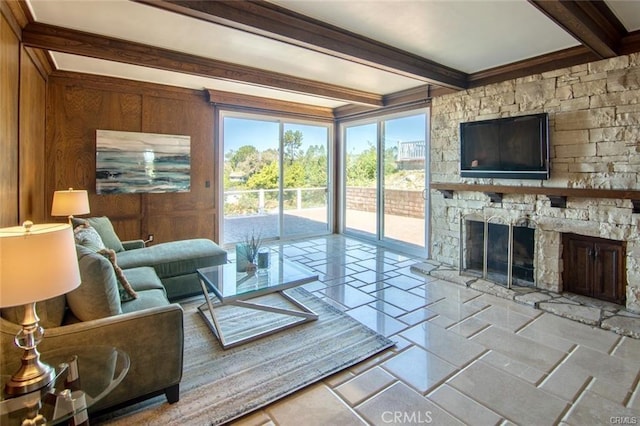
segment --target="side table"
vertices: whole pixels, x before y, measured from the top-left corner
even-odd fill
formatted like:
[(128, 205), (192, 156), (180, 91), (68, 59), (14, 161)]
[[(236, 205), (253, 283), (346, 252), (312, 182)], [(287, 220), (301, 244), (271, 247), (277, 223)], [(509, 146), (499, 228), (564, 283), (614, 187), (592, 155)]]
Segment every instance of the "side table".
[[(78, 415), (86, 415), (87, 409), (110, 393), (124, 378), (129, 370), (130, 362), (129, 357), (124, 351), (108, 346), (87, 346), (60, 349), (41, 353), (41, 360), (56, 369), (56, 379), (45, 388), (27, 394), (10, 398), (0, 394), (0, 425), (19, 425), (23, 426), (44, 424), (51, 425), (67, 421)], [(19, 367), (19, 359), (14, 362), (2, 366), (0, 378), (1, 392), (5, 384)], [(77, 356), (75, 360), (80, 380), (74, 384), (73, 389), (65, 389), (69, 363)], [(78, 404), (72, 403), (77, 396), (82, 403)]]

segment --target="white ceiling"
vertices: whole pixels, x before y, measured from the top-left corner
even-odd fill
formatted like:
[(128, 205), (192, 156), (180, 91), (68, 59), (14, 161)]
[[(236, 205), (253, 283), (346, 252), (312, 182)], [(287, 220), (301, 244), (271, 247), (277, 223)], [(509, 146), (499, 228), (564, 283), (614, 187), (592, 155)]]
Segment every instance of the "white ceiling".
[[(366, 0), (332, 0), (328, 1), (274, 0), (277, 5), (328, 23), (467, 73), (472, 73), (579, 45), (576, 40), (525, 0)], [(253, 67), (382, 95), (422, 86), (425, 82), (272, 39), (173, 13), (143, 4), (122, 0), (27, 0), (36, 22), (44, 23), (155, 46), (231, 63)], [(344, 101), (233, 82), (54, 52), (53, 57), (57, 67), (62, 70), (104, 75), (196, 89), (212, 89), (328, 107), (344, 106)], [(630, 32), (640, 29), (640, 1), (606, 0), (607, 4)]]

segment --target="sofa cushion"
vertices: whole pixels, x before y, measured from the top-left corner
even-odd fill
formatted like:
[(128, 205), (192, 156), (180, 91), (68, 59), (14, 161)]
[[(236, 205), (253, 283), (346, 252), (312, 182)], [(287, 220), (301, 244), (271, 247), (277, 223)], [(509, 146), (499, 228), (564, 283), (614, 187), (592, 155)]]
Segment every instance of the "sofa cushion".
[(127, 313), (155, 307), (170, 305), (166, 297), (164, 289), (151, 289), (149, 290), (141, 291), (137, 294), (140, 296), (136, 299), (122, 303), (122, 309), (123, 313)]
[(138, 292), (153, 289), (166, 290), (152, 267), (138, 267), (124, 270), (122, 270), (134, 289)]
[(117, 253), (118, 264), (124, 269), (143, 266), (153, 266), (160, 279), (194, 273), (196, 269), (223, 263), (225, 262), (227, 253), (211, 240), (205, 239), (191, 239), (158, 244), (140, 249), (130, 250)]
[(74, 315), (82, 321), (97, 319), (122, 313), (120, 297), (117, 281), (112, 264), (106, 257), (80, 245), (76, 245), (81, 281), (81, 285), (66, 295), (68, 305)]

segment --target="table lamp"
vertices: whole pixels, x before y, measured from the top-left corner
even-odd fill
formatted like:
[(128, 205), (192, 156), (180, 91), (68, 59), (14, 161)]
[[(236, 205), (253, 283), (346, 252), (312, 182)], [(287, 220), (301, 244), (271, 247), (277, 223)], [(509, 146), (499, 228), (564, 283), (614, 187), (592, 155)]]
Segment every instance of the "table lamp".
[(51, 216), (67, 216), (70, 224), (74, 215), (87, 214), (90, 212), (87, 190), (74, 190), (72, 187), (67, 190), (63, 190), (55, 191), (53, 198)]
[(21, 360), (21, 366), (5, 386), (5, 395), (12, 396), (26, 394), (48, 385), (55, 378), (55, 369), (40, 361), (37, 345), (42, 339), (44, 332), (36, 312), (36, 302), (52, 298), (67, 293), (80, 285), (80, 276), (72, 227), (68, 224), (34, 224), (28, 220), (24, 225), (0, 229), (0, 307), (11, 307), (24, 305), (25, 310), (21, 329), (14, 339), (16, 346), (24, 350)]

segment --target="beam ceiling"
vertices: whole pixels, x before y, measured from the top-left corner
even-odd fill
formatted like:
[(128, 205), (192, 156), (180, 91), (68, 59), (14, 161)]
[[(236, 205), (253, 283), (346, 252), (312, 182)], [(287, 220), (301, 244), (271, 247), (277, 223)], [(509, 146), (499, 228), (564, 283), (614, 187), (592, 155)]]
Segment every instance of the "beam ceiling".
[(313, 19), (264, 1), (237, 1), (165, 0), (137, 0), (135, 1), (176, 13), (267, 37), (386, 71), (413, 78), (417, 80), (455, 89), (463, 89), (467, 87), (467, 74), (421, 57)]
[[(620, 55), (640, 51), (640, 30), (629, 33), (603, 0), (527, 0), (534, 6), (579, 41), (581, 45), (469, 74), (437, 63), (417, 55), (300, 14), (263, 0), (234, 1), (170, 0), (132, 0), (169, 12), (253, 34), (412, 79), (432, 92), (465, 89)], [(23, 41), (26, 46), (111, 61), (240, 83), (337, 100), (359, 108), (389, 106), (389, 93), (375, 93), (310, 79), (214, 59), (131, 41), (34, 22), (32, 16), (23, 31)], [(20, 0), (20, 4), (30, 16), (27, 6)]]
[(23, 29), (23, 42), (26, 46), (142, 66), (237, 82), (241, 82), (293, 92), (308, 94), (354, 103), (380, 107), (384, 105), (381, 95), (296, 77), (288, 75), (196, 56), (142, 44), (39, 23), (32, 22)]
[(620, 54), (619, 50), (623, 37), (627, 35), (626, 29), (604, 2), (595, 0), (584, 1), (570, 0), (529, 0), (529, 2), (572, 35), (577, 40), (596, 54), (601, 59), (614, 57)]

